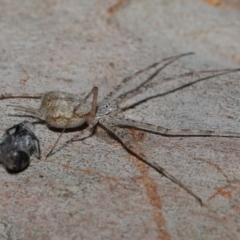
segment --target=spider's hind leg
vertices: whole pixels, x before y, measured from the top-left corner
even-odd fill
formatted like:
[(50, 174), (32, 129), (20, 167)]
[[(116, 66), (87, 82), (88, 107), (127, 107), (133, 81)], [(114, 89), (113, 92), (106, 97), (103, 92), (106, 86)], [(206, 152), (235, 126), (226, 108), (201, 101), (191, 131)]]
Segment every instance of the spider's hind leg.
[(43, 94), (31, 95), (17, 95), (7, 94), (4, 94), (0, 95), (0, 100), (11, 99), (41, 99), (42, 95)]
[[(42, 94), (30, 95), (25, 94), (23, 95), (17, 95), (7, 94), (4, 94), (0, 95), (0, 100), (15, 99), (40, 99), (42, 98)], [(39, 110), (40, 109), (36, 109), (28, 107), (13, 104), (9, 104), (6, 106), (10, 106), (15, 108), (15, 109), (24, 111), (32, 114), (34, 118), (35, 117), (41, 119), (43, 119), (41, 114)]]
[(7, 106), (13, 107), (16, 110), (18, 110), (26, 112), (32, 114), (31, 116), (35, 118), (37, 118), (41, 120), (45, 120), (45, 116), (41, 113), (40, 109), (30, 108), (32, 107), (27, 107), (19, 105), (15, 105), (9, 104)]

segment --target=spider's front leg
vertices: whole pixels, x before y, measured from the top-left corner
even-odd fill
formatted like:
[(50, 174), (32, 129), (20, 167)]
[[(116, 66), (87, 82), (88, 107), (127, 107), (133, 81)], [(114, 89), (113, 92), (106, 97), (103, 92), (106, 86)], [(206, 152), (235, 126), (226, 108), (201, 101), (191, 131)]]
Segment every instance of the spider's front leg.
[(155, 125), (137, 121), (116, 116), (113, 120), (113, 122), (116, 126), (123, 127), (129, 127), (142, 130), (153, 133), (158, 134), (165, 136), (171, 136), (180, 137), (184, 136), (193, 137), (226, 137), (231, 138), (235, 137), (236, 138), (240, 138), (240, 133), (234, 132), (222, 132), (210, 130), (201, 130), (181, 129), (171, 129), (165, 128), (161, 126), (157, 126)]
[(123, 86), (144, 72), (156, 67), (161, 64), (164, 63), (163, 66), (162, 66), (155, 71), (152, 75), (134, 89), (129, 91), (126, 93), (122, 94), (119, 96), (121, 99), (125, 98), (125, 96), (135, 90), (140, 88), (153, 79), (158, 75), (158, 73), (162, 71), (163, 69), (179, 59), (183, 57), (188, 56), (194, 54), (193, 52), (189, 52), (187, 53), (186, 53), (170, 57), (166, 58), (152, 64), (147, 67), (136, 72), (130, 76), (127, 77), (123, 79), (121, 83), (114, 88), (113, 91), (108, 94), (104, 99), (105, 102), (107, 102), (111, 101), (114, 97), (119, 91), (119, 90), (123, 88)]
[(128, 151), (134, 155), (140, 160), (170, 180), (182, 188), (192, 196), (199, 202), (202, 207), (203, 204), (201, 198), (200, 198), (180, 181), (170, 174), (163, 168), (157, 164), (155, 163), (150, 163), (145, 155), (140, 151), (136, 148), (134, 146), (132, 139), (129, 139), (121, 129), (114, 124), (114, 117), (109, 116), (100, 119), (99, 122), (101, 126), (112, 133), (119, 139), (122, 144)]

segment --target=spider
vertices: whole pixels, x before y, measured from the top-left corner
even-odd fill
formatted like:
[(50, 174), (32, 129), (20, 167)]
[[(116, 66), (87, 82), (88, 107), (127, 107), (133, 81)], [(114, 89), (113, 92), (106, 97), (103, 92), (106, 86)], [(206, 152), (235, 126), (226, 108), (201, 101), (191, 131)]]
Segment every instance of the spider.
[(6, 130), (1, 143), (0, 144), (0, 161), (4, 165), (8, 172), (14, 173), (22, 171), (28, 167), (30, 163), (30, 156), (33, 155), (40, 160), (40, 151), (39, 142), (38, 138), (34, 135), (34, 125), (28, 121), (24, 121)]
[[(191, 52), (182, 54), (164, 59), (149, 66), (141, 70), (126, 78), (118, 85), (99, 104), (97, 103), (98, 91), (98, 87), (93, 87), (87, 96), (83, 99), (75, 95), (69, 93), (57, 91), (53, 91), (38, 95), (30, 96), (31, 95), (14, 96), (10, 94), (0, 96), (0, 99), (21, 98), (30, 98), (41, 99), (41, 104), (39, 109), (29, 107), (12, 105), (16, 109), (25, 111), (35, 117), (44, 121), (50, 126), (63, 129), (52, 149), (47, 155), (47, 157), (51, 155), (65, 129), (80, 126), (86, 122), (89, 126), (75, 135), (65, 143), (65, 144), (78, 140), (82, 140), (94, 134), (96, 127), (99, 125), (114, 135), (130, 153), (134, 155), (140, 160), (182, 188), (192, 196), (202, 205), (202, 200), (194, 192), (156, 163), (150, 162), (144, 154), (134, 147), (133, 140), (126, 136), (122, 129), (126, 127), (129, 127), (165, 136), (201, 136), (240, 137), (239, 134), (230, 132), (222, 133), (211, 131), (181, 129), (183, 130), (173, 130), (158, 126), (132, 120), (125, 117), (123, 112), (128, 108), (121, 108), (119, 104), (143, 92), (159, 83), (150, 82), (161, 70), (180, 58), (194, 54)], [(152, 69), (160, 65), (163, 64), (146, 80), (133, 89), (122, 94), (119, 93), (123, 86), (129, 82), (134, 78), (147, 70)], [(227, 69), (223, 70), (216, 70), (216, 74), (193, 81), (172, 90), (164, 94), (171, 93), (199, 82), (218, 76), (233, 72), (240, 71), (240, 69)], [(187, 77), (195, 72), (188, 72), (177, 77)], [(159, 94), (143, 100), (145, 101), (149, 99), (163, 95)], [(204, 72), (215, 72), (213, 71), (201, 71)], [(132, 107), (137, 106), (136, 102)], [(142, 102), (141, 100), (138, 104)]]

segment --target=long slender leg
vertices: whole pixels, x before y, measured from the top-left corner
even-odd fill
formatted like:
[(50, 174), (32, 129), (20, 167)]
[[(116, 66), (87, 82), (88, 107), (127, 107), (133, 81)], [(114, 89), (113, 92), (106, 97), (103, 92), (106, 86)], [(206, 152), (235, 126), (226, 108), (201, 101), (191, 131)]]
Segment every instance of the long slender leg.
[(54, 152), (49, 153), (47, 156), (48, 157), (54, 154), (58, 151), (65, 147), (68, 144), (72, 142), (78, 141), (82, 141), (92, 136), (93, 134), (94, 136), (95, 131), (95, 127), (98, 123), (98, 121), (96, 118), (87, 128), (79, 132), (69, 139), (60, 147)]
[(87, 127), (87, 128), (81, 131), (77, 134), (76, 133), (73, 137), (66, 141), (66, 144), (77, 141), (82, 141), (92, 136), (94, 133), (95, 132), (94, 129), (93, 129), (89, 127)]
[(227, 175), (220, 166), (214, 163), (210, 160), (203, 158), (194, 158), (194, 160), (203, 162), (207, 164), (212, 168), (214, 169), (222, 175), (225, 179), (228, 184), (232, 183), (231, 182)]
[(146, 91), (151, 88), (153, 88), (158, 85), (164, 82), (165, 82), (181, 78), (187, 77), (199, 72), (190, 71), (190, 72), (185, 73), (180, 75), (169, 78), (164, 79), (160, 82), (149, 82), (149, 83), (144, 85), (139, 88), (137, 88), (127, 93), (123, 94), (116, 98), (117, 104), (119, 104), (123, 102), (140, 94)]
[(58, 138), (52, 148), (47, 155), (46, 158), (50, 156), (55, 148), (60, 139), (62, 135), (65, 131), (72, 118), (76, 111), (80, 108), (82, 104), (85, 104), (88, 99), (93, 95), (93, 99), (91, 109), (88, 116), (87, 115), (87, 120), (88, 124), (92, 126), (92, 124), (94, 121), (96, 113), (97, 99), (98, 92), (98, 88), (97, 87), (93, 87), (93, 88), (83, 100), (81, 100), (79, 104), (74, 107), (71, 117), (68, 120), (60, 135), (59, 134)]
[(153, 133), (158, 134), (165, 136), (176, 136), (182, 137), (180, 136), (197, 137), (206, 137), (210, 136), (215, 137), (221, 137), (236, 138), (240, 138), (240, 131), (239, 133), (235, 132), (222, 132), (207, 130), (201, 130), (181, 129), (168, 129), (163, 127), (150, 124), (133, 120), (115, 116), (115, 117), (111, 119), (111, 120), (115, 126), (116, 125), (122, 127), (132, 127), (138, 129), (139, 129)]
[(132, 139), (128, 139), (125, 134), (121, 131), (121, 128), (116, 127), (113, 123), (104, 118), (98, 120), (102, 127), (113, 133), (121, 142), (126, 149), (134, 155), (138, 157), (139, 161), (140, 160), (170, 180), (178, 185), (182, 188), (197, 200), (200, 204), (201, 205), (203, 205), (201, 198), (200, 198), (188, 188), (180, 181), (166, 171), (166, 170), (155, 163), (150, 163), (145, 155), (137, 149), (136, 149), (132, 143)]
[[(220, 75), (213, 75), (215, 74), (225, 74), (230, 73), (235, 71), (239, 71), (239, 69), (221, 69), (223, 70), (218, 70), (192, 71), (181, 74), (180, 75), (167, 78), (164, 79), (160, 82), (151, 82), (147, 84), (142, 85), (140, 88), (137, 88), (128, 93), (124, 94), (116, 98), (118, 104), (136, 96), (146, 91), (151, 88), (152, 89), (160, 84), (164, 82), (167, 82), (178, 79), (196, 75), (206, 73), (212, 73), (214, 74), (211, 76), (207, 76), (210, 77), (204, 80), (206, 80)], [(190, 86), (196, 83), (194, 82), (199, 80), (199, 79), (192, 82), (191, 81), (191, 85), (187, 85)], [(186, 84), (182, 85), (183, 86)]]
[(4, 95), (0, 95), (0, 100), (9, 99), (23, 98), (24, 100), (24, 98), (27, 99), (40, 99), (42, 96), (42, 94), (32, 95), (24, 95), (26, 94), (22, 95), (15, 95), (15, 96), (11, 94), (2, 94)]
[[(97, 87), (93, 87), (93, 88), (90, 94), (93, 94), (93, 98), (91, 110), (87, 118), (87, 122), (89, 125), (93, 125), (92, 124), (95, 119), (96, 114), (97, 102), (98, 93), (98, 89)], [(75, 109), (76, 109), (75, 111), (81, 106), (79, 105), (80, 106), (76, 106)]]
[(18, 110), (26, 112), (32, 114), (30, 115), (25, 115), (27, 114), (21, 115), (16, 115), (19, 116), (26, 116), (34, 118), (38, 118), (40, 120), (44, 121), (45, 117), (39, 110), (39, 109), (36, 108), (35, 110), (35, 108), (27, 107), (19, 105), (11, 104), (6, 105), (14, 108), (14, 110)]
[[(124, 95), (130, 94), (130, 93), (143, 87), (144, 86), (156, 77), (159, 73), (160, 72), (165, 68), (177, 60), (185, 56), (191, 55), (194, 53), (186, 53), (188, 54), (184, 54), (177, 56), (171, 60), (167, 62), (162, 66), (159, 68), (152, 74), (143, 82), (135, 88), (125, 93), (120, 95), (118, 98), (123, 98), (126, 96)], [(141, 73), (143, 72), (142, 70)]]
[(195, 84), (202, 81), (206, 81), (206, 80), (231, 73), (238, 72), (240, 71), (240, 68), (235, 68), (237, 69), (224, 69), (223, 72), (220, 72), (222, 70), (218, 70), (216, 71), (221, 73), (219, 73), (209, 76), (200, 78), (196, 80), (189, 83), (184, 84), (180, 86), (166, 92), (150, 96), (138, 102), (134, 103), (129, 106), (122, 108), (123, 112), (124, 111), (131, 108), (135, 107), (151, 99), (157, 98), (163, 96), (170, 94), (182, 89), (186, 88)]
[[(22, 95), (2, 94), (4, 95), (0, 95), (0, 100), (11, 99), (41, 99), (41, 98), (43, 94), (30, 95), (26, 94)], [(40, 118), (40, 120), (42, 116), (39, 114), (38, 109), (34, 109), (21, 106), (14, 105), (10, 104), (9, 104), (6, 106), (11, 106), (17, 108), (15, 109), (20, 109), (30, 113), (34, 115), (30, 117), (33, 117)]]
[(52, 151), (47, 154), (46, 158), (53, 155), (57, 152), (59, 151), (68, 145), (69, 143), (77, 141), (82, 141), (92, 136), (94, 133), (93, 129), (92, 129), (89, 127), (87, 127), (87, 128), (81, 131), (77, 134), (76, 134), (71, 138), (65, 142), (65, 143), (56, 150), (54, 152)]
[[(138, 71), (132, 75), (125, 78), (123, 80), (120, 84), (115, 87), (113, 91), (108, 94), (103, 100), (105, 102), (106, 102), (110, 101), (119, 90), (127, 83), (142, 73), (153, 68), (162, 63), (168, 61), (168, 62), (161, 67), (154, 73), (145, 81), (138, 86), (137, 88), (139, 88), (144, 85), (148, 82), (152, 80), (160, 71), (172, 63), (180, 58), (190, 55), (194, 54), (193, 52), (189, 52), (189, 53), (182, 54), (164, 59), (158, 62), (156, 62), (147, 67), (143, 69)], [(132, 90), (128, 91), (131, 92)]]

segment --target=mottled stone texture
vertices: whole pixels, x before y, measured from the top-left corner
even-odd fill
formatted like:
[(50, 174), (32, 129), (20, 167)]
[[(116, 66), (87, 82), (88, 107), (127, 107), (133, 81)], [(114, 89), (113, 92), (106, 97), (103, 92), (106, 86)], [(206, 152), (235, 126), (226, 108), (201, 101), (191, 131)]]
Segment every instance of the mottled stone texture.
[[(94, 136), (84, 141), (71, 144), (48, 159), (43, 159), (58, 136), (59, 132), (48, 129), (46, 125), (38, 124), (35, 129), (41, 143), (42, 160), (33, 159), (29, 168), (20, 174), (9, 175), (4, 168), (0, 168), (1, 191), (0, 196), (0, 239), (116, 239), (182, 239), (240, 239), (240, 167), (240, 139), (216, 138), (169, 138), (131, 129), (125, 131), (137, 142), (135, 147), (140, 149), (153, 161), (165, 168), (188, 186), (203, 199), (206, 207), (200, 207), (198, 203), (182, 189), (143, 164), (130, 154), (113, 138), (99, 128)], [(72, 0), (68, 1), (48, 0), (41, 1), (35, 0), (0, 0), (0, 59), (1, 93), (24, 94), (37, 94), (52, 90), (61, 90), (85, 96), (95, 85), (99, 87), (99, 100), (125, 77), (159, 59), (193, 50), (196, 54), (183, 59), (166, 68), (155, 81), (189, 71), (229, 68), (237, 68), (240, 64), (240, 5), (238, 1), (168, 0), (104, 0)], [(129, 118), (176, 129), (181, 128), (226, 130), (235, 132), (240, 131), (239, 119), (240, 73), (235, 73), (205, 81), (180, 91), (148, 101), (125, 113)], [(6, 129), (23, 120), (24, 118), (10, 115), (17, 113), (7, 104), (18, 104), (36, 107), (40, 103), (35, 100), (2, 100), (0, 110), (1, 136)], [(167, 82), (154, 88), (154, 92), (160, 93), (186, 82), (196, 79), (203, 74), (194, 74), (186, 78)], [(76, 132), (67, 132), (61, 140), (62, 144)], [(147, 91), (142, 97), (148, 96)]]

